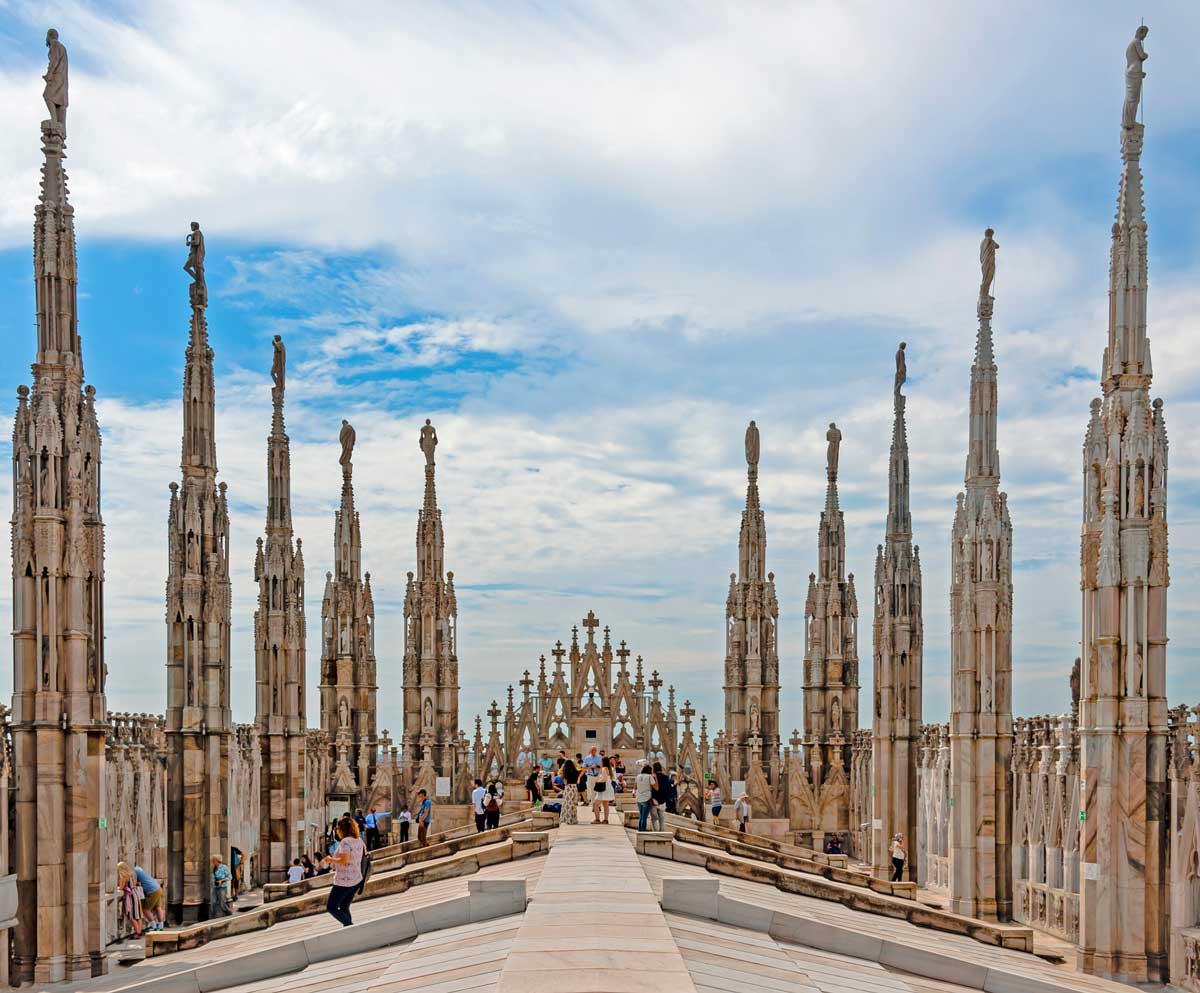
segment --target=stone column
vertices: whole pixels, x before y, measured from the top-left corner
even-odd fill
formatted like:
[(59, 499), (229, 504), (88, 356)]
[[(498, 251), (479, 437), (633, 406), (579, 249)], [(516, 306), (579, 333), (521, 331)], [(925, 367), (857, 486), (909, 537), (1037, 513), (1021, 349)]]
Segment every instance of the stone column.
[(1013, 736), (1011, 707), (1012, 527), (1000, 479), (997, 439), (997, 382), (991, 328), (994, 298), (981, 292), (978, 305), (979, 330), (971, 376), (968, 451), (964, 492), (959, 494), (952, 534), (951, 567), (950, 868), (951, 911), (968, 916), (1009, 921), (1012, 911), (1011, 822), (1010, 770)]
[[(65, 170), (65, 123), (57, 118), (41, 122), (43, 161), (40, 199), (35, 209), (34, 256), (37, 339), (32, 391), (20, 386), (13, 435), (13, 665), (14, 869), (17, 876), (19, 908), (13, 939), (13, 981), (20, 983), (81, 980), (107, 972), (105, 910), (111, 873), (106, 863), (105, 748), (106, 717), (103, 606), (103, 526), (100, 514), (100, 437), (91, 385), (84, 389), (77, 311), (75, 236)], [(59, 69), (65, 115), (65, 53)]]
[[(1111, 246), (1108, 334), (1103, 356), (1102, 399), (1094, 400), (1084, 444), (1081, 546), (1082, 580), (1081, 794), (1084, 820), (1081, 844), (1079, 965), (1086, 971), (1132, 983), (1158, 982), (1167, 979), (1167, 886), (1166, 761), (1168, 718), (1166, 697), (1167, 499), (1168, 449), (1162, 400), (1150, 401), (1152, 367), (1147, 325), (1147, 234), (1140, 163), (1145, 127), (1135, 122), (1136, 100), (1124, 116), (1121, 130), (1122, 168)], [(1145, 32), (1141, 28), (1129, 51), (1137, 56)], [(1126, 74), (1136, 73), (1140, 93), (1141, 61), (1128, 65)]]

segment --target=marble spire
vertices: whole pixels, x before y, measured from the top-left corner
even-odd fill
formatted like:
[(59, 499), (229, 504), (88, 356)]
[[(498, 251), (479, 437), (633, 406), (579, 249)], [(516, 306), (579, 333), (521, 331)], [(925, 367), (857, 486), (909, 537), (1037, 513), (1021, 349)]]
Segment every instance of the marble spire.
[(334, 570), (327, 573), (322, 605), (321, 726), (328, 735), (336, 768), (331, 794), (340, 798), (365, 797), (373, 782), (377, 763), (377, 691), (373, 597), (369, 572), (364, 575), (361, 570), (362, 546), (359, 515), (355, 506), (352, 457), (356, 436), (353, 427), (344, 419), (340, 430), (342, 482), (340, 507), (335, 513), (334, 540)]
[[(889, 502), (884, 543), (878, 547), (875, 568), (874, 633), (874, 707), (872, 725), (872, 863), (877, 875), (887, 879), (892, 869), (890, 849), (892, 837), (901, 833), (906, 853), (913, 851), (917, 836), (917, 763), (921, 729), (923, 646), (921, 571), (918, 548), (913, 545), (910, 505), (909, 457), (905, 417), (906, 398), (901, 392), (905, 342), (897, 353), (897, 384), (894, 391), (894, 418), (888, 477)], [(910, 856), (905, 863), (906, 878), (915, 882), (915, 858)]]
[(1126, 96), (1120, 135), (1122, 164), (1111, 242), (1108, 327), (1101, 372), (1102, 397), (1093, 401), (1083, 447), (1081, 691), (1080, 712), (1082, 798), (1079, 963), (1084, 970), (1135, 984), (1166, 981), (1168, 972), (1166, 811), (1167, 747), (1166, 653), (1167, 637), (1167, 440), (1162, 400), (1150, 400), (1152, 367), (1147, 325), (1147, 233), (1140, 162), (1145, 126), (1136, 121), (1146, 55), (1143, 44), (1148, 29), (1142, 26), (1127, 49)]
[(197, 223), (188, 237), (191, 314), (183, 384), (183, 429), (180, 484), (172, 483), (168, 517), (168, 575), (166, 587), (166, 619), (168, 631), (166, 724), (168, 849), (167, 908), (172, 921), (189, 922), (205, 919), (211, 912), (210, 856), (229, 849), (229, 768), (233, 727), (230, 702), (230, 637), (229, 520), (225, 483), (217, 484), (213, 350), (208, 339), (203, 239)]
[[(859, 664), (857, 646), (858, 609), (853, 574), (846, 573), (844, 516), (840, 508), (837, 482), (842, 433), (832, 422), (827, 433), (827, 491), (818, 531), (818, 572), (810, 575), (805, 610), (804, 707), (804, 742), (814, 788), (833, 778), (843, 783), (849, 770), (851, 741), (858, 724)], [(849, 830), (847, 806), (840, 804), (835, 831)]]
[(107, 973), (105, 913), (112, 879), (99, 832), (106, 816), (104, 783), (106, 714), (103, 607), (104, 543), (100, 506), (100, 439), (93, 386), (84, 387), (81, 344), (78, 329), (75, 231), (65, 168), (66, 51), (53, 30), (46, 36), (50, 55), (45, 98), (53, 116), (41, 124), (43, 164), (34, 227), (34, 271), (37, 341), (32, 390), (20, 385), (13, 431), (13, 666), (12, 737), (15, 772), (13, 868), (17, 877), (18, 904), (12, 951), (16, 983), (73, 981)]
[(751, 421), (746, 432), (747, 485), (745, 506), (742, 513), (738, 547), (738, 572), (731, 574), (726, 607), (725, 722), (726, 767), (732, 780), (746, 780), (754, 744), (759, 754), (775, 754), (779, 747), (779, 665), (777, 639), (778, 610), (773, 573), (766, 573), (766, 540), (765, 517), (760, 505), (758, 483), (760, 436), (756, 423)]
[(959, 494), (952, 531), (951, 620), (951, 700), (950, 733), (951, 789), (950, 839), (951, 909), (955, 914), (1008, 921), (1012, 913), (1012, 806), (1008, 783), (1013, 744), (1011, 703), (1012, 529), (1005, 493), (1001, 492), (997, 430), (997, 371), (993, 351), (991, 321), (995, 297), (990, 295), (997, 246), (989, 228), (981, 245), (981, 265), (984, 274), (977, 305), (978, 329), (970, 383), (968, 446), (964, 491)]
[(403, 674), (404, 718), (404, 753), (423, 761), (431, 748), (433, 767), (442, 777), (455, 775), (458, 740), (458, 708), (457, 607), (453, 573), (444, 571), (444, 535), (435, 486), (437, 432), (428, 418), (418, 434), (418, 445), (424, 456), (424, 493), (416, 530), (416, 573), (409, 572), (404, 605), (405, 628)]
[(293, 540), (290, 488), (290, 449), (284, 423), (286, 356), (281, 336), (275, 336), (272, 370), (273, 421), (267, 441), (268, 503), (266, 517), (266, 540), (258, 539), (254, 573), (258, 588), (258, 605), (254, 615), (256, 670), (256, 715), (261, 751), (259, 873), (268, 882), (284, 881), (291, 861), (304, 853), (305, 823), (305, 761), (306, 717), (304, 569), (300, 540)]

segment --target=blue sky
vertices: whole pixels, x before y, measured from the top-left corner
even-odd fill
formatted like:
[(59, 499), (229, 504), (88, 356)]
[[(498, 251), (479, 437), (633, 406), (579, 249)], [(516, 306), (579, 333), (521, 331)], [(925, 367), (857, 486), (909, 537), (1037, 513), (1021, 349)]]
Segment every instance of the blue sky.
[[(163, 594), (167, 484), (179, 475), (180, 385), (188, 315), (183, 236), (197, 218), (208, 236), (209, 324), (218, 364), (218, 459), (233, 502), (235, 718), (251, 720), (254, 539), (263, 528), (271, 335), (287, 337), (295, 520), (309, 566), (310, 722), (315, 724), (319, 602), (339, 492), (337, 428), (346, 416), (357, 426), (356, 486), (379, 616), (380, 724), (399, 730), (402, 578), (411, 565), (423, 466), (416, 432), (426, 416), (439, 428), (439, 495), (459, 597), (463, 727), (591, 610), (720, 727), (724, 600), (744, 495), (743, 430), (750, 417), (762, 428), (761, 491), (780, 599), (784, 727), (801, 724), (802, 606), (823, 497), (825, 424), (843, 428), (841, 496), (863, 605), (885, 516), (893, 352), (906, 339), (914, 526), (925, 569), (925, 719), (944, 720), (948, 705), (947, 552), (955, 492), (961, 488), (980, 230), (993, 225), (1000, 247), (995, 295), (1002, 473), (1015, 527), (1014, 711), (1062, 710), (1078, 636), (1079, 450), (1104, 342), (1108, 236), (1116, 192), (1123, 53), (1140, 16), (1149, 24), (1144, 154), (1151, 257), (1151, 344), (1171, 442), (1168, 690), (1173, 704), (1197, 699), (1197, 419), (1200, 370), (1193, 343), (1200, 298), (1200, 115), (1193, 78), (1200, 12), (1189, 4), (1004, 5), (1004, 10), (945, 2), (893, 10), (870, 4), (369, 4), (348, 19), (299, 1), (266, 14), (232, 3), (0, 4), (0, 279), (0, 383), (26, 383), (35, 345), (29, 239), (37, 185), (43, 29), (54, 23), (71, 53), (69, 169), (79, 244), (85, 369), (98, 390), (104, 442), (110, 708), (161, 712), (165, 695)], [(869, 687), (870, 623), (863, 617), (859, 649)], [(0, 646), (0, 693), (10, 690), (9, 645)]]

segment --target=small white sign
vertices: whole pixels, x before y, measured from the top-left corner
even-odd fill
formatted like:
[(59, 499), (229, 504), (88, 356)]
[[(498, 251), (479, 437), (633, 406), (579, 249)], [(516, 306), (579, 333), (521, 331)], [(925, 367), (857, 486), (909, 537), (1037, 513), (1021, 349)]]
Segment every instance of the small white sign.
[(1089, 863), (1085, 862), (1083, 865), (1083, 878), (1086, 880), (1099, 880), (1100, 868), (1098, 863)]
[(872, 826), (874, 830), (883, 830), (883, 823), (882, 819), (873, 819)]
[(297, 820), (295, 824), (295, 831), (302, 833), (306, 830), (306, 821), (302, 818)]
[(746, 786), (745, 781), (734, 781), (732, 784), (732, 795), (731, 799), (736, 802), (742, 795), (746, 793)]
[(449, 797), (451, 792), (451, 779), (447, 776), (436, 776), (435, 795), (438, 797)]

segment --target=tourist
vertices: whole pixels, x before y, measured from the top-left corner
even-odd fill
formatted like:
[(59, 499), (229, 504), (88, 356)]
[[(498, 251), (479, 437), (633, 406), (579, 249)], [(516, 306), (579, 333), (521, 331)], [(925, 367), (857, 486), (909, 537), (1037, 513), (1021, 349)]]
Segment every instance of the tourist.
[(613, 768), (614, 772), (620, 777), (624, 777), (626, 773), (626, 767), (621, 757), (617, 752), (612, 756)]
[(231, 859), (230, 863), (232, 875), (232, 896), (235, 901), (240, 893), (242, 884), (243, 858), (243, 854), (240, 849), (235, 846), (231, 848)]
[(539, 782), (540, 778), (540, 773), (539, 769), (535, 768), (530, 772), (525, 784), (527, 793), (527, 799), (536, 809), (540, 803), (541, 799), (541, 794)]
[(564, 783), (561, 801), (560, 820), (560, 825), (568, 824), (573, 825), (578, 824), (578, 807), (579, 799), (578, 790), (579, 770), (571, 760), (565, 759), (561, 768)]
[(418, 801), (418, 807), (415, 818), (418, 826), (418, 844), (422, 847), (426, 846), (432, 817), (432, 802), (425, 789), (420, 789), (417, 795)]
[(334, 866), (334, 876), (327, 901), (327, 911), (344, 926), (349, 926), (353, 923), (350, 911), (350, 906), (363, 881), (362, 865), (366, 850), (356, 820), (346, 814), (336, 823), (339, 842), (337, 851), (322, 861)]
[(739, 833), (747, 833), (750, 820), (751, 820), (751, 805), (747, 795), (744, 792), (739, 798), (735, 805), (735, 817), (737, 821)]
[[(143, 901), (144, 892), (134, 871), (125, 862), (121, 861), (117, 863), (117, 890), (124, 916), (133, 928), (135, 938), (142, 938), (142, 919), (145, 912)], [(154, 930), (153, 919), (149, 930)]]
[(903, 872), (906, 859), (906, 854), (903, 844), (903, 834), (896, 834), (893, 838), (890, 851), (893, 867), (892, 882), (898, 882), (903, 880)]
[(594, 790), (595, 778), (598, 773), (601, 763), (601, 758), (598, 753), (597, 746), (593, 745), (586, 756), (582, 760), (582, 768), (586, 775), (584, 781), (585, 788), (582, 798), (584, 802), (591, 802), (594, 798)]
[(471, 798), (473, 809), (475, 826), (478, 833), (482, 833), (486, 828), (486, 815), (484, 804), (487, 792), (480, 778), (475, 778)]
[(498, 788), (497, 783), (493, 782), (487, 788), (487, 794), (484, 802), (485, 820), (485, 827), (488, 831), (497, 829), (499, 825), (503, 800), (502, 793)]
[(651, 818), (653, 829), (660, 832), (665, 830), (664, 819), (664, 814), (670, 790), (670, 784), (669, 779), (663, 771), (661, 762), (655, 761), (653, 765), (653, 771), (655, 782), (652, 792), (652, 801)]
[(359, 838), (365, 838), (366, 824), (366, 820), (361, 808), (356, 811), (355, 820), (359, 829)]
[(675, 770), (671, 770), (668, 779), (668, 792), (666, 804), (666, 812), (673, 814), (677, 814), (678, 786), (678, 775)]
[(647, 822), (650, 816), (652, 805), (652, 794), (655, 781), (652, 769), (649, 765), (643, 765), (640, 773), (635, 778), (635, 800), (637, 804), (639, 813), (638, 832), (644, 832), (647, 828)]
[(299, 883), (304, 877), (304, 869), (300, 859), (296, 858), (287, 870), (287, 882), (290, 884)]
[(593, 819), (592, 823), (609, 823), (609, 805), (612, 794), (612, 781), (611, 762), (606, 756), (601, 759), (601, 764), (593, 781), (592, 804)]
[(838, 835), (834, 834), (829, 837), (826, 847), (826, 854), (831, 855), (842, 855), (843, 853)]
[(134, 873), (143, 891), (142, 904), (142, 911), (149, 923), (149, 931), (162, 931), (165, 927), (165, 890), (161, 884), (141, 867), (135, 864), (133, 868)]
[(377, 824), (378, 824), (376, 812), (373, 805), (369, 810), (365, 818), (365, 831), (366, 843), (368, 850), (373, 850), (379, 846), (379, 836)]
[(304, 854), (301, 858), (301, 864), (304, 871), (304, 878), (313, 878), (316, 874), (316, 870), (314, 864), (308, 855)]
[[(398, 817), (400, 829), (400, 843), (403, 844), (409, 842), (410, 828), (412, 820), (412, 814), (407, 804), (404, 803)], [(476, 780), (477, 785), (480, 781)]]
[(212, 895), (213, 917), (231, 916), (230, 895), (231, 873), (221, 854), (213, 854), (211, 858), (212, 868)]
[(554, 768), (554, 762), (546, 752), (542, 752), (539, 764), (543, 780), (551, 775)]
[(715, 823), (718, 820), (723, 806), (722, 793), (719, 783), (713, 783), (711, 789), (710, 794), (712, 818)]

